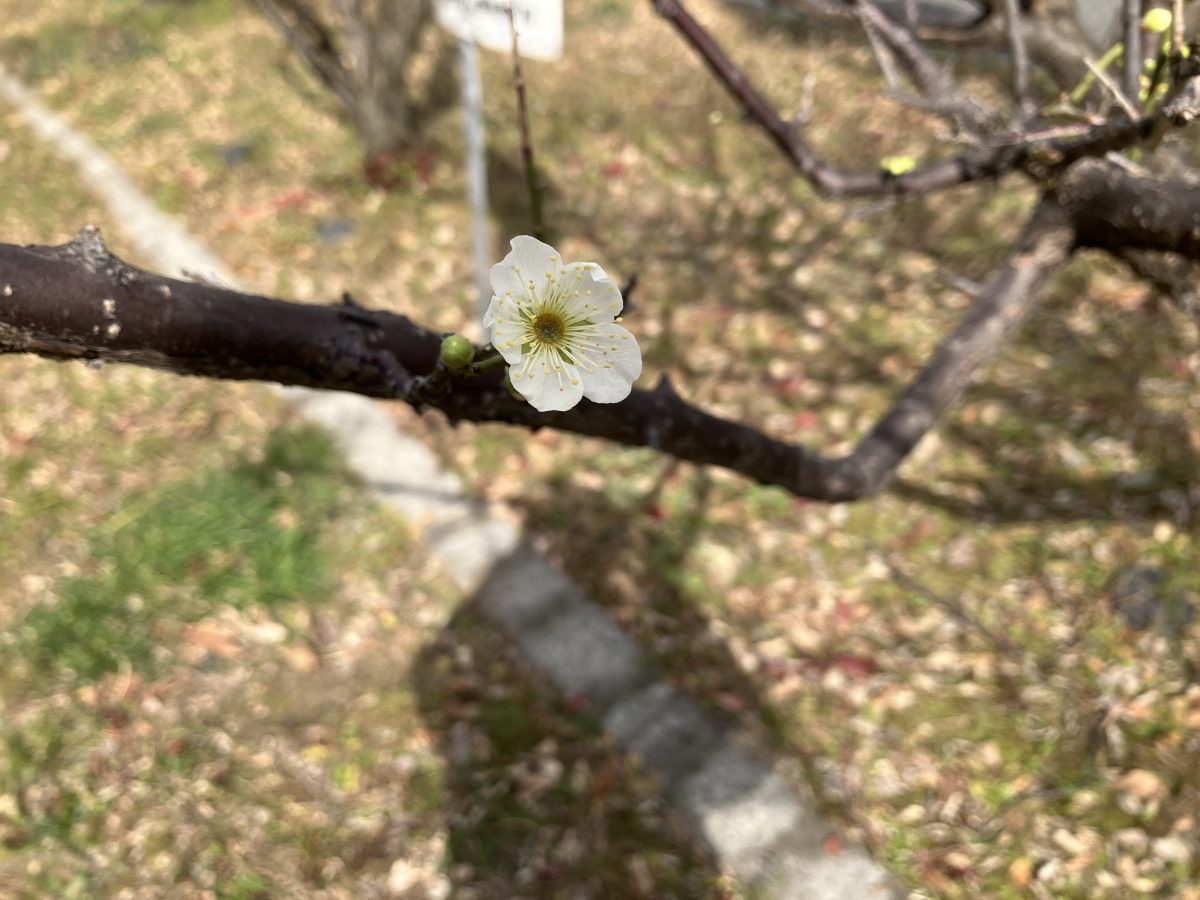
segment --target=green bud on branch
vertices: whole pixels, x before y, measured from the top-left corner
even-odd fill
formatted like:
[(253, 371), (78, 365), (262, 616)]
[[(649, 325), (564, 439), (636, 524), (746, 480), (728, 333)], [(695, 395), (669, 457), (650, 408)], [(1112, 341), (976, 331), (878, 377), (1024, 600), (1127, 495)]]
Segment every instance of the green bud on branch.
[(458, 334), (450, 334), (442, 340), (440, 351), (440, 361), (449, 368), (457, 370), (462, 369), (473, 361), (475, 354), (475, 346), (463, 336)]
[(885, 156), (880, 162), (880, 167), (893, 176), (897, 176), (902, 175), (915, 169), (917, 165), (917, 161), (915, 157), (908, 155), (894, 155), (890, 156)]

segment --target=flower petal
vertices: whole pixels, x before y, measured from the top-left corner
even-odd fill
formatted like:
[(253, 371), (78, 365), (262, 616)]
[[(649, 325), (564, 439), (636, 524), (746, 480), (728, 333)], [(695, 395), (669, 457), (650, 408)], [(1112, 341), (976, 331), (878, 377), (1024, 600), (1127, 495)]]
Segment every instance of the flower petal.
[[(629, 395), (633, 382), (641, 375), (642, 365), (640, 349), (634, 336), (626, 329), (616, 323), (606, 323), (596, 327), (593, 333), (595, 341), (599, 346), (597, 365), (582, 366), (584, 395), (594, 402), (603, 403), (619, 402)], [(598, 353), (589, 354), (595, 359)]]
[[(487, 279), (492, 285), (492, 293), (501, 296), (510, 293), (517, 302), (532, 301), (540, 296), (546, 283), (546, 271), (556, 277), (564, 262), (553, 247), (525, 234), (519, 234), (508, 243), (513, 249), (488, 272)], [(530, 296), (529, 281), (533, 281), (533, 295)]]
[(492, 266), (489, 272), (489, 280), (494, 296), (507, 296), (515, 300), (520, 301), (526, 298), (528, 288), (527, 284), (514, 270), (512, 265), (508, 264), (508, 260), (512, 258), (514, 254), (510, 253), (503, 261)]
[(548, 274), (553, 278), (558, 276), (562, 267), (561, 258), (555, 248), (528, 235), (518, 235), (510, 241), (511, 250), (501, 262), (492, 267), (489, 273), (489, 279), (494, 293), (501, 296), (510, 291), (518, 302), (525, 301), (532, 280), (534, 296), (541, 296)]
[(596, 263), (572, 263), (565, 267), (562, 277), (564, 281), (564, 307), (570, 318), (588, 320), (593, 323), (610, 322), (619, 314), (623, 303), (619, 289)]
[(491, 328), (495, 321), (495, 318), (501, 299), (498, 295), (493, 294), (491, 300), (483, 318), (483, 324), (485, 328)]
[(574, 366), (560, 361), (555, 354), (544, 352), (526, 358), (520, 366), (510, 369), (510, 379), (515, 388), (539, 411), (565, 411), (576, 405), (583, 395), (583, 379)]
[(515, 263), (521, 266), (523, 271), (530, 273), (530, 278), (535, 274), (544, 277), (547, 272), (557, 273), (562, 266), (561, 258), (556, 249), (536, 238), (526, 235), (518, 235), (509, 242), (512, 250), (509, 255), (515, 257)]
[(492, 345), (504, 358), (509, 365), (515, 365), (521, 362), (523, 349), (524, 328), (517, 303), (509, 296), (494, 296), (485, 321), (489, 328), (489, 334)]

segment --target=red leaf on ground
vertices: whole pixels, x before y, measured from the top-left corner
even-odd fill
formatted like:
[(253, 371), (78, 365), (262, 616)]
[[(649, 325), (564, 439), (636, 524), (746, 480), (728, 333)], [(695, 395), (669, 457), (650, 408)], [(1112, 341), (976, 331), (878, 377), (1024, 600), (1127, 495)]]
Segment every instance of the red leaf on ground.
[[(793, 375), (775, 379), (772, 379), (772, 388), (775, 394), (782, 397), (789, 397), (797, 395), (800, 391), (803, 385), (802, 380), (797, 376)], [(815, 422), (815, 414), (811, 414)]]
[(760, 670), (766, 677), (774, 680), (778, 680), (783, 678), (792, 671), (793, 667), (788, 660), (777, 658), (767, 658), (760, 661)]
[(276, 195), (271, 202), (272, 206), (278, 211), (286, 209), (300, 209), (308, 205), (311, 199), (311, 193), (303, 188), (296, 188)]
[(748, 704), (743, 698), (736, 694), (729, 692), (722, 692), (716, 695), (715, 700), (718, 706), (723, 710), (730, 713), (738, 713), (742, 712), (746, 709)]
[(877, 671), (877, 666), (874, 660), (866, 657), (851, 655), (834, 658), (832, 665), (850, 674), (865, 676), (873, 674)]

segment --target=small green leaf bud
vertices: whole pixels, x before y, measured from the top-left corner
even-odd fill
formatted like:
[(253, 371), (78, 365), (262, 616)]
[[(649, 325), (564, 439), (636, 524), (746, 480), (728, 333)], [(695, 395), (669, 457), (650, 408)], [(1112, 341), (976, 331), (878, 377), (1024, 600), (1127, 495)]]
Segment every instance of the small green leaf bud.
[(1156, 8), (1146, 12), (1142, 20), (1142, 24), (1143, 28), (1151, 32), (1158, 33), (1162, 33), (1171, 27), (1172, 17), (1172, 13), (1166, 9)]
[(452, 369), (462, 369), (473, 361), (475, 353), (475, 346), (463, 336), (458, 334), (452, 334), (443, 339), (440, 350), (440, 359), (443, 364)]
[(914, 156), (904, 155), (885, 156), (880, 162), (880, 167), (892, 175), (897, 176), (902, 175), (915, 169), (917, 165), (917, 161)]

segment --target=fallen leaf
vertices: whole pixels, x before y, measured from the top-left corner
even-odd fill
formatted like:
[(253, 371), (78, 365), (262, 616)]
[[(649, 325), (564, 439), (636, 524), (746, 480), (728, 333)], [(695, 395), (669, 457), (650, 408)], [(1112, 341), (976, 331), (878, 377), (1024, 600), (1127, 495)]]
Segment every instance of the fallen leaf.
[(1144, 800), (1163, 795), (1165, 791), (1165, 785), (1160, 777), (1154, 772), (1143, 769), (1133, 769), (1120, 778), (1117, 783), (1118, 787), (1140, 799)]

